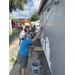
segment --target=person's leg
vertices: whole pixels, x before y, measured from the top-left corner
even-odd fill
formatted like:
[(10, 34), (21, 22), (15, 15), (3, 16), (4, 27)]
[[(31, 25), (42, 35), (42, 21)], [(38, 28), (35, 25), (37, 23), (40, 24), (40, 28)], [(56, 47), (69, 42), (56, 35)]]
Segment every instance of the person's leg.
[(19, 46), (21, 42), (21, 38), (19, 38)]
[(31, 45), (31, 55), (33, 51), (33, 45)]
[(31, 54), (30, 52), (31, 56), (35, 56), (32, 54), (33, 50), (33, 45), (31, 45), (30, 48), (31, 50)]
[(31, 55), (33, 51), (33, 45), (30, 46), (31, 50)]
[(19, 64), (18, 68), (19, 66), (19, 68), (18, 72), (21, 73), (21, 67), (23, 67)]
[(22, 70), (22, 74), (20, 75), (25, 75), (26, 68), (23, 68)]

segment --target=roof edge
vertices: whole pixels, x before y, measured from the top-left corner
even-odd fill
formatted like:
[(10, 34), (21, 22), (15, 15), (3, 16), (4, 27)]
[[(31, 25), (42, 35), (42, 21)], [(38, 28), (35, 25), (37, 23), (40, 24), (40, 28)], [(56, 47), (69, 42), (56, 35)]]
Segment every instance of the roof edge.
[[(40, 5), (38, 11), (38, 16), (40, 14), (42, 10), (41, 9), (42, 6), (44, 2), (44, 0), (41, 0)], [(42, 9), (44, 8), (44, 7), (49, 0), (47, 0), (47, 2), (45, 2), (45, 4)]]
[(43, 0), (41, 0), (40, 5), (38, 10), (38, 14), (39, 16), (39, 12), (43, 2)]

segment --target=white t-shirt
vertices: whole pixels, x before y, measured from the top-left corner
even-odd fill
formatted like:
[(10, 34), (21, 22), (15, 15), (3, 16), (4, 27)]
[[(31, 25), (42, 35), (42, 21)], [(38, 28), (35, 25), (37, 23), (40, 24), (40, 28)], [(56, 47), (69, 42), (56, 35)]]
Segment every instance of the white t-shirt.
[(28, 32), (24, 33), (27, 35), (27, 39), (29, 39), (31, 36), (32, 32), (31, 31), (28, 35), (27, 33)]
[(27, 33), (23, 30), (22, 30), (19, 36), (21, 38)]

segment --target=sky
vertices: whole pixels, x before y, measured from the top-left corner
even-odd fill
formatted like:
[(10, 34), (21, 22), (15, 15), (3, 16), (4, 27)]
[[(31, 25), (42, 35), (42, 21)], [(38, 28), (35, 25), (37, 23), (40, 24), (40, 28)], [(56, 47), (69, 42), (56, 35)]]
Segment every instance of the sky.
[(17, 18), (15, 19), (20, 18), (30, 18), (32, 14), (36, 13), (38, 11), (40, 3), (41, 0), (28, 0), (27, 6), (25, 3), (24, 6), (24, 10), (23, 11), (18, 9), (16, 11), (12, 11), (12, 13), (10, 13), (10, 18)]

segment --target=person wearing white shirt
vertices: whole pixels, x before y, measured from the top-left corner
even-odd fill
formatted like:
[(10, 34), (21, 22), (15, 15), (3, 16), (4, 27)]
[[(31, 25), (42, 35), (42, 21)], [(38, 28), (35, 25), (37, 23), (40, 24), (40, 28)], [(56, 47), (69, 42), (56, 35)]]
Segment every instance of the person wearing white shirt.
[[(29, 28), (30, 30), (30, 27), (28, 26), (25, 27), (27, 38), (28, 39), (32, 39), (34, 32), (30, 32)], [(35, 56), (31, 53), (33, 52), (33, 44), (30, 44), (31, 54), (31, 56)]]
[(19, 37), (19, 41), (20, 39), (19, 46), (22, 38), (22, 35), (26, 33), (25, 31), (26, 31), (24, 27), (24, 30), (21, 31)]

